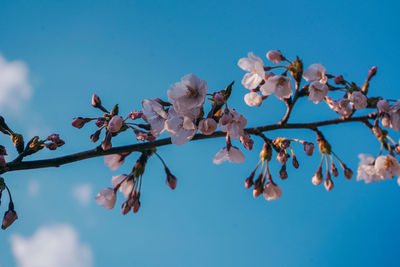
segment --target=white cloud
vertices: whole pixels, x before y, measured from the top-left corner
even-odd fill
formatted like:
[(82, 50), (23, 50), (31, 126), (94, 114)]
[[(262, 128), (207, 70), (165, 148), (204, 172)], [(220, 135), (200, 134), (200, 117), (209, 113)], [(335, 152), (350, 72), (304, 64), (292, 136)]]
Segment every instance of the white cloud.
[(12, 252), (15, 258), (18, 267), (68, 267), (72, 266), (77, 267), (88, 267), (93, 266), (93, 257), (92, 252), (89, 246), (84, 244), (80, 243), (78, 234), (74, 228), (67, 224), (60, 224), (56, 225), (46, 226), (39, 228), (31, 237), (26, 238), (14, 233), (10, 238), (12, 248)]
[(80, 184), (82, 185), (78, 185), (72, 188), (72, 193), (73, 197), (77, 199), (79, 203), (83, 206), (88, 206), (92, 199), (93, 190), (92, 185), (88, 184)]
[(26, 65), (23, 61), (7, 61), (0, 53), (0, 111), (10, 110), (14, 112), (17, 112), (21, 110), (24, 102), (30, 98), (32, 94), (32, 88), (28, 81), (28, 69)]
[(28, 194), (32, 197), (33, 197), (37, 196), (40, 190), (40, 185), (38, 181), (36, 180), (30, 180), (28, 184)]

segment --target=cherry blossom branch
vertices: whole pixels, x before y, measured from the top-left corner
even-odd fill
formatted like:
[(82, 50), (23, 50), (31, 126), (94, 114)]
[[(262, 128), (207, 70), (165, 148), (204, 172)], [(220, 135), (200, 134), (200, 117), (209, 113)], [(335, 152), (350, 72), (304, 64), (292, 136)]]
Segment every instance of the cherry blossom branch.
[[(100, 145), (94, 149), (59, 157), (49, 159), (29, 161), (19, 161), (19, 158), (6, 164), (6, 166), (0, 169), (0, 174), (13, 171), (45, 168), (50, 167), (59, 167), (63, 165), (87, 159), (101, 156), (126, 152), (141, 152), (147, 149), (171, 144), (171, 138), (165, 138), (156, 141), (116, 147), (107, 150), (103, 150)], [(280, 123), (250, 128), (246, 128), (245, 131), (250, 134), (258, 135), (262, 132), (284, 129), (309, 129), (314, 131), (318, 127), (337, 124), (355, 122), (360, 122), (364, 123), (371, 119), (375, 119), (378, 114), (375, 112), (363, 116), (346, 118), (341, 118), (329, 120), (307, 123), (294, 123), (280, 124)], [(226, 132), (217, 131), (210, 135), (196, 134), (192, 140), (199, 140), (222, 137), (226, 136)]]

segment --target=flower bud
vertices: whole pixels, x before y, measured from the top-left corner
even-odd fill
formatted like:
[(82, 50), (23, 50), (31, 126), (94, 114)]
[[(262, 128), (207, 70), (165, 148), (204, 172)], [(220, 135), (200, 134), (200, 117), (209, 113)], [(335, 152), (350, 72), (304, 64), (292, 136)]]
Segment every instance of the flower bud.
[(79, 129), (83, 127), (86, 123), (90, 121), (91, 120), (87, 118), (77, 117), (75, 118), (74, 118), (71, 124), (74, 127)]
[(384, 128), (386, 128), (390, 127), (391, 123), (391, 119), (389, 113), (384, 113), (382, 117), (381, 118), (381, 123)]
[(295, 155), (293, 155), (292, 160), (292, 164), (294, 168), (298, 169), (299, 167), (299, 163)]
[(334, 177), (337, 177), (338, 175), (338, 170), (333, 162), (332, 161), (330, 168), (331, 168), (331, 172)]
[(334, 184), (330, 177), (329, 178), (327, 177), (324, 182), (324, 186), (327, 191), (331, 191), (333, 189), (334, 185)]
[(280, 51), (278, 50), (270, 50), (266, 55), (267, 59), (276, 64), (279, 64), (282, 60), (282, 55)]
[(109, 122), (107, 128), (110, 132), (114, 133), (118, 132), (121, 128), (123, 124), (124, 121), (122, 117), (118, 116), (113, 116)]
[(141, 118), (143, 116), (143, 112), (133, 111), (129, 114), (129, 118), (133, 120), (135, 120)]
[(283, 180), (287, 179), (288, 177), (288, 175), (286, 169), (286, 164), (283, 164), (281, 168), (279, 173), (279, 177)]
[(124, 202), (121, 207), (121, 211), (123, 215), (125, 215), (130, 211), (134, 200), (132, 199), (134, 198), (130, 198)]
[(215, 93), (213, 98), (215, 102), (215, 104), (219, 105), (223, 105), (225, 100), (224, 97), (224, 95), (223, 94), (218, 92), (219, 93)]
[(16, 213), (14, 209), (14, 205), (12, 201), (11, 203), (10, 201), (8, 210), (5, 212), (2, 223), (2, 227), (0, 227), (4, 230), (10, 226), (14, 221), (18, 219), (17, 213)]
[(344, 167), (344, 176), (349, 180), (351, 179), (353, 175), (353, 171), (345, 166)]
[(177, 184), (177, 178), (172, 174), (168, 168), (165, 168), (165, 171), (167, 175), (166, 183), (170, 189), (174, 190), (176, 188)]
[(263, 184), (264, 182), (262, 180), (262, 172), (254, 183), (253, 192), (253, 197), (256, 198), (262, 194), (263, 192)]
[(96, 126), (100, 128), (101, 127), (104, 125), (105, 119), (106, 118), (98, 118), (96, 122), (95, 121)]
[(377, 70), (377, 66), (372, 66), (374, 67), (371, 67), (369, 71), (367, 80), (370, 80), (375, 74), (376, 76)]
[(137, 213), (139, 211), (141, 203), (140, 204), (139, 196), (136, 198), (134, 198), (133, 207), (133, 213)]
[(111, 132), (107, 131), (106, 135), (101, 145), (101, 146), (104, 151), (109, 150), (112, 146), (111, 139), (112, 137), (112, 133)]
[(91, 105), (94, 107), (100, 107), (101, 105), (101, 101), (98, 95), (94, 94), (93, 93), (91, 101)]
[(314, 145), (313, 143), (308, 142), (304, 142), (304, 150), (306, 154), (306, 155), (311, 156), (313, 155)]
[(312, 178), (312, 182), (314, 185), (318, 185), (321, 184), (321, 183), (323, 179), (322, 173), (322, 169), (320, 168), (319, 167), (317, 171)]
[(93, 142), (97, 142), (99, 138), (101, 131), (101, 129), (98, 130), (93, 134), (90, 136), (90, 140)]
[(231, 113), (224, 113), (220, 119), (219, 122), (219, 124), (224, 126), (225, 125), (229, 124), (232, 121), (233, 117)]
[(340, 84), (345, 84), (345, 81), (342, 75), (338, 75), (334, 77), (334, 83), (339, 85)]

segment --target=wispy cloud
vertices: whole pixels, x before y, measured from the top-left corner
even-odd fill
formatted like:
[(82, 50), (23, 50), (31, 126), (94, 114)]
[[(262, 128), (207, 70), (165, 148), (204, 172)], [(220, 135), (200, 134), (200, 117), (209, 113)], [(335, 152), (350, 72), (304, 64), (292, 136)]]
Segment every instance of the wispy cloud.
[(30, 237), (23, 237), (17, 234), (12, 235), (10, 238), (12, 252), (18, 267), (35, 267), (39, 266), (44, 267), (68, 267), (72, 266), (77, 267), (91, 267), (93, 264), (93, 255), (89, 246), (80, 242), (79, 237), (76, 231), (71, 225), (65, 224), (59, 224), (57, 225), (45, 226), (40, 228)]
[(72, 188), (72, 194), (74, 198), (78, 200), (79, 203), (83, 206), (88, 206), (93, 198), (92, 196), (93, 194), (93, 189), (92, 185), (88, 184), (79, 184), (81, 185), (77, 185)]
[(19, 112), (21, 109), (25, 101), (29, 100), (32, 94), (32, 88), (28, 81), (28, 69), (26, 65), (23, 61), (7, 61), (0, 53), (0, 111), (10, 110), (13, 112)]
[(33, 197), (37, 196), (40, 190), (40, 183), (36, 180), (31, 180), (28, 182), (28, 186), (27, 188), (29, 196)]

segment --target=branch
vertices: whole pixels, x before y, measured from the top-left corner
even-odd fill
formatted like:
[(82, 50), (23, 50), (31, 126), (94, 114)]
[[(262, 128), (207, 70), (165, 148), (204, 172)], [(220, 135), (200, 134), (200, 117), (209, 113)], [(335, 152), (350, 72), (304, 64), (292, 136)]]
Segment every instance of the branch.
[[(7, 165), (0, 170), (0, 174), (12, 171), (34, 169), (52, 167), (58, 167), (62, 165), (82, 160), (101, 156), (126, 152), (143, 151), (150, 148), (163, 146), (171, 144), (171, 138), (165, 138), (156, 141), (138, 144), (116, 147), (110, 149), (105, 151), (99, 146), (91, 150), (85, 151), (51, 159), (28, 161), (24, 161), (20, 162), (15, 160), (6, 164)], [(364, 123), (370, 119), (374, 119), (378, 114), (375, 112), (367, 115), (357, 117), (343, 118), (307, 123), (274, 124), (251, 128), (247, 128), (244, 130), (250, 134), (259, 135), (259, 133), (269, 131), (281, 129), (309, 129), (313, 130), (317, 127), (352, 122), (362, 122)], [(192, 140), (198, 140), (222, 137), (227, 133), (219, 131), (209, 135), (196, 134)]]

